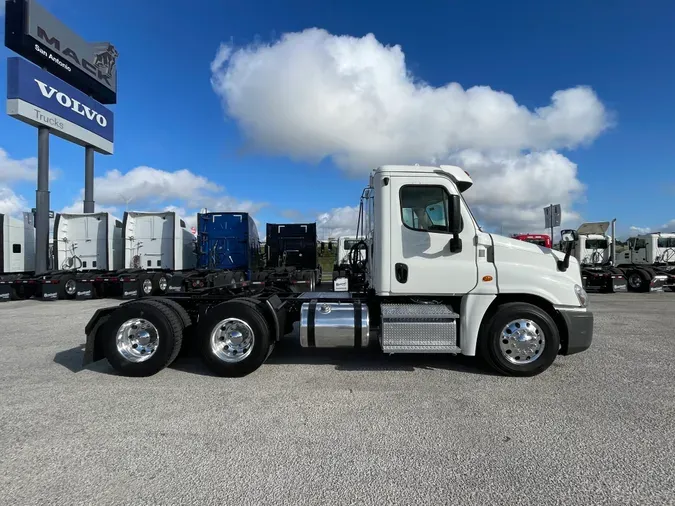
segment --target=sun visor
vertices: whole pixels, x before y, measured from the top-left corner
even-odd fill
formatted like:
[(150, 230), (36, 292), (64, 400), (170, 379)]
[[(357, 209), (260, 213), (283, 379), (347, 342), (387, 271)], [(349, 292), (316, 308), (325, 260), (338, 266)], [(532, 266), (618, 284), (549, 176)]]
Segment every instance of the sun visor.
[(473, 181), (467, 172), (459, 167), (455, 166), (447, 165), (440, 165), (440, 169), (454, 181), (456, 185), (460, 192), (463, 192), (470, 188), (473, 184)]
[(580, 235), (605, 235), (609, 227), (610, 223), (608, 222), (593, 222), (591, 223), (585, 223), (581, 224), (576, 232)]

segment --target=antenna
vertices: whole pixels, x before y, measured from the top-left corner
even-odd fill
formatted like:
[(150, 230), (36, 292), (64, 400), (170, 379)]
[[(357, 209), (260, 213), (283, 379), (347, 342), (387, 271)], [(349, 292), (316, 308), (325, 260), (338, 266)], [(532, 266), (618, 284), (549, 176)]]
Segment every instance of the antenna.
[(125, 202), (125, 212), (129, 211), (128, 210), (128, 206), (129, 202), (133, 200), (133, 197), (131, 197), (125, 198), (122, 194), (118, 193), (117, 195)]

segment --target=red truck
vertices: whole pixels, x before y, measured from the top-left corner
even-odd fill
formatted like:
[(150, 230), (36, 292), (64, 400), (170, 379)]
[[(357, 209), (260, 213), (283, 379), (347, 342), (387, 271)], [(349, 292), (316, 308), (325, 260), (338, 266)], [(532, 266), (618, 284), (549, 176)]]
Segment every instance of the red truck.
[(548, 235), (542, 234), (513, 234), (512, 237), (519, 240), (535, 244), (544, 247), (548, 248), (552, 248), (552, 243), (551, 239)]

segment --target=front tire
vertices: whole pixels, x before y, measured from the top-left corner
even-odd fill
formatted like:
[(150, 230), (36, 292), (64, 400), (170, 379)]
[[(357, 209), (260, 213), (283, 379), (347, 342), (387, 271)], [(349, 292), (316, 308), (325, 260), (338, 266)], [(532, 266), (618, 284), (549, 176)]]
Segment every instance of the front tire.
[(102, 340), (103, 349), (107, 360), (116, 371), (125, 376), (141, 377), (153, 375), (171, 364), (178, 354), (182, 344), (183, 326), (180, 318), (172, 309), (159, 302), (151, 300), (144, 300), (121, 306), (112, 313), (99, 331), (98, 338)]
[(244, 376), (258, 369), (266, 359), (269, 354), (271, 343), (270, 331), (264, 317), (256, 307), (247, 304), (242, 301), (233, 300), (213, 307), (200, 322), (197, 334), (200, 341), (201, 354), (208, 367), (217, 375), (228, 377), (239, 377)]
[(478, 345), (478, 354), (492, 368), (502, 374), (512, 376), (532, 376), (542, 373), (554, 362), (560, 348), (560, 336), (557, 326), (549, 314), (537, 306), (526, 303), (517, 302), (504, 304), (498, 307), (496, 312), (481, 327)]

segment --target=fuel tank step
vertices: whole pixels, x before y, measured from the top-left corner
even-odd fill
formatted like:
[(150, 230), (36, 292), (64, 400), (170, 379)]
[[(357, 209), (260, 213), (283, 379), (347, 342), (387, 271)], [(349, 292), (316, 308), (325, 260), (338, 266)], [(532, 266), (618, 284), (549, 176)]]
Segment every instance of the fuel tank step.
[(453, 311), (451, 307), (443, 304), (383, 304), (381, 308), (382, 314), (382, 325), (380, 337), (380, 343), (384, 352), (391, 353), (461, 353), (457, 338), (457, 322), (460, 316)]

